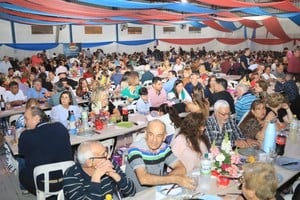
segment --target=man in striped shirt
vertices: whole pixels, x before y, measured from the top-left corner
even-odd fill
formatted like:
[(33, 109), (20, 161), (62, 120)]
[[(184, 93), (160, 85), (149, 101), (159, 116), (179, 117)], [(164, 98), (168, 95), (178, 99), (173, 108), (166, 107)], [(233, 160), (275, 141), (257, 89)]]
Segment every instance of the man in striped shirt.
[(108, 160), (108, 154), (107, 150), (100, 142), (94, 141), (89, 141), (83, 143), (78, 147), (77, 154), (78, 163), (68, 169), (64, 174), (63, 187), (65, 197), (70, 200), (74, 199), (104, 199), (107, 194), (117, 194), (124, 197), (129, 196), (133, 196), (135, 193), (135, 188), (132, 180), (128, 179), (125, 174), (121, 171), (120, 167), (113, 161)]
[[(149, 122), (146, 131), (146, 137), (137, 142), (132, 144), (128, 151), (128, 163), (126, 166), (126, 175), (132, 178), (134, 182), (137, 193), (149, 187), (150, 186), (168, 184), (176, 184), (190, 189), (194, 189), (195, 185), (194, 181), (190, 178), (186, 176), (186, 170), (184, 166), (180, 160), (179, 161), (170, 148), (167, 144), (163, 143), (166, 137), (166, 131), (165, 124), (161, 121), (157, 119)], [(165, 166), (171, 167), (172, 171), (168, 173)]]

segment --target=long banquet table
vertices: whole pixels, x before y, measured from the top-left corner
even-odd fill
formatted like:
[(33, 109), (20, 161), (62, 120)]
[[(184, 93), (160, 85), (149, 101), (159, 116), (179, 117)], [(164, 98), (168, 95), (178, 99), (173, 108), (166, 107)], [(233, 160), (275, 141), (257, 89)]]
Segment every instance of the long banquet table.
[[(25, 104), (24, 104), (20, 106), (13, 107), (4, 111), (0, 111), (0, 118), (4, 118), (17, 114), (21, 114), (25, 112)], [(44, 110), (52, 109), (51, 108), (51, 107), (47, 102), (45, 103), (40, 104), (40, 107)], [(78, 97), (76, 98), (78, 105), (83, 104), (88, 102), (89, 101)]]
[[(70, 141), (72, 146), (75, 145), (79, 144), (86, 141), (92, 141), (103, 140), (111, 138), (115, 138), (115, 137), (124, 135), (141, 130), (147, 126), (147, 120), (145, 116), (140, 114), (130, 114), (129, 116), (129, 120), (134, 122), (135, 123), (132, 127), (128, 128), (119, 127), (115, 125), (107, 125), (104, 129), (100, 130), (94, 130), (94, 129), (83, 132), (76, 135), (70, 135)], [(17, 143), (13, 141), (13, 136), (9, 135), (10, 136), (5, 136), (5, 140), (11, 150), (13, 155), (18, 155), (18, 147)]]
[[(241, 190), (238, 189), (239, 183), (240, 182), (231, 180), (230, 184), (226, 187), (222, 186), (221, 187), (217, 185), (217, 178), (210, 176), (201, 176), (199, 170), (192, 174), (199, 174), (199, 181), (198, 186), (196, 190), (193, 194), (202, 193), (199, 196), (195, 195), (194, 198), (201, 198), (202, 194), (217, 195), (223, 195), (228, 194), (227, 199), (236, 199), (237, 196), (235, 194), (241, 193)], [(158, 192), (158, 186), (154, 187), (150, 187), (150, 188), (138, 193), (133, 197), (129, 197), (126, 199), (130, 200), (153, 199), (159, 200), (162, 199), (173, 199), (172, 196), (168, 198), (164, 196)], [(300, 132), (298, 131), (297, 137), (293, 139), (288, 138), (285, 150), (284, 156), (292, 157), (293, 158), (300, 159), (300, 153), (299, 149), (300, 141)], [(300, 175), (300, 171), (295, 171), (289, 170), (275, 164), (274, 163), (277, 173), (283, 178), (278, 185), (278, 189), (279, 188), (294, 178)], [(174, 200), (179, 198), (173, 198)]]

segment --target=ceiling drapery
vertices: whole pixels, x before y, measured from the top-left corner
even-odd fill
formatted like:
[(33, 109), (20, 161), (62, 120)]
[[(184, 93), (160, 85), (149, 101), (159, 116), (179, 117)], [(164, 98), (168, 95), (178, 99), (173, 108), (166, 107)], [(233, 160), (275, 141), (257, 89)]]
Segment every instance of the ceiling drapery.
[(263, 23), (265, 27), (267, 30), (268, 31), (278, 38), (285, 40), (291, 39), (289, 37), (282, 28), (278, 20), (274, 17), (269, 17), (271, 18), (266, 18), (268, 19), (263, 20)]
[[(0, 0), (0, 19), (26, 24), (47, 25), (64, 25), (68, 24), (77, 25), (99, 25), (129, 23), (140, 24), (151, 24), (159, 26), (168, 26), (184, 24), (200, 28), (208, 27), (223, 32), (232, 32), (244, 27), (250, 28), (254, 30), (264, 26), (270, 34), (278, 38), (272, 41), (261, 39), (252, 41), (256, 42), (277, 43), (291, 40), (279, 23), (278, 18), (286, 18), (291, 20), (295, 25), (300, 26), (300, 9), (295, 6), (292, 2), (285, 0), (263, 3), (256, 3), (237, 0), (196, 0), (192, 2), (182, 3), (171, 0), (165, 0), (162, 2), (153, 1), (123, 0), (106, 0), (80, 0), (69, 2), (65, 0), (51, 0), (51, 2), (42, 0)], [(230, 43), (235, 43), (243, 39), (230, 40), (218, 39), (219, 42)], [(189, 44), (191, 40), (188, 39), (181, 42), (175, 40), (172, 42)], [(206, 42), (203, 40), (198, 40), (192, 39), (193, 42)], [(253, 38), (256, 35), (252, 34)]]

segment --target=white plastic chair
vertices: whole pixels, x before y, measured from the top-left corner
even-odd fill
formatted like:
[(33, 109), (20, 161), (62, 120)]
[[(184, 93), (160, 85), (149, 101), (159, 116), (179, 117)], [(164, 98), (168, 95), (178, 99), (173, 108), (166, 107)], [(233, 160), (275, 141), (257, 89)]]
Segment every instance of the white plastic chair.
[(102, 145), (108, 149), (108, 155), (111, 156), (114, 150), (115, 139), (113, 138), (109, 139), (101, 141), (100, 141)]
[(16, 115), (12, 115), (10, 116), (8, 122), (10, 127), (12, 123), (12, 122), (16, 121), (22, 114), (14, 114)]
[(64, 196), (64, 191), (62, 190), (60, 190), (57, 197), (57, 200), (64, 200), (65, 199)]
[(148, 80), (144, 82), (143, 85), (145, 87), (151, 86), (152, 84), (152, 80)]
[(52, 110), (45, 110), (44, 113), (49, 117), (50, 117), (51, 111)]
[(244, 114), (239, 122), (238, 121), (238, 126), (241, 124), (250, 111), (250, 110), (245, 113)]
[[(46, 199), (46, 198), (54, 195), (58, 195), (62, 189), (58, 191), (54, 192), (50, 192), (49, 185), (49, 175), (51, 172), (58, 171), (62, 171), (63, 174), (69, 167), (70, 167), (75, 164), (74, 161), (62, 161), (64, 162), (60, 162), (54, 163), (41, 165), (34, 168), (33, 177), (34, 175), (34, 180), (36, 191), (37, 200), (42, 200)], [(37, 186), (37, 178), (39, 175), (43, 175), (44, 177), (44, 191), (39, 190)]]
[(238, 81), (230, 80), (228, 80), (228, 87), (234, 89), (235, 89), (238, 84)]
[(137, 100), (133, 100), (135, 101), (131, 101), (133, 102), (129, 105), (127, 107), (128, 110), (133, 110), (134, 113), (136, 113), (136, 108)]

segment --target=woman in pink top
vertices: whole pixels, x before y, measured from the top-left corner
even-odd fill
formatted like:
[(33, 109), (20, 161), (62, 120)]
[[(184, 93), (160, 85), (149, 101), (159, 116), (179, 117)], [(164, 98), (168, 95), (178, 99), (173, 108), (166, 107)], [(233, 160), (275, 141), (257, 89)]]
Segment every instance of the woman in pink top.
[(185, 167), (188, 173), (192, 172), (194, 168), (199, 168), (202, 155), (207, 152), (208, 152), (208, 148), (209, 144), (207, 137), (203, 134), (205, 127), (205, 116), (201, 113), (191, 113), (186, 116), (182, 122), (180, 127), (180, 131), (177, 136), (176, 135), (171, 144), (172, 150), (175, 155), (181, 160)]

